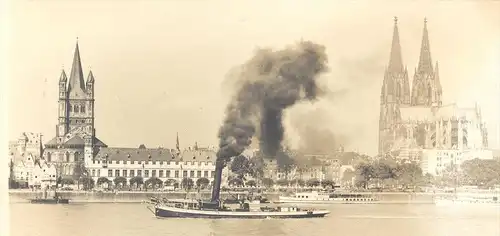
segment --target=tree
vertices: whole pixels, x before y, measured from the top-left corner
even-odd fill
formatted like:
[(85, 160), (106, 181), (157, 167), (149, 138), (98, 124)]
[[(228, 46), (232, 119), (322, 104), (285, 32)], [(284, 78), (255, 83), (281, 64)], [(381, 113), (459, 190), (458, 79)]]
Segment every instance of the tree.
[(20, 187), (17, 185), (19, 185), (15, 179), (14, 163), (12, 159), (9, 162), (9, 188), (16, 188)]
[(129, 181), (129, 182), (131, 186), (134, 185), (136, 186), (136, 188), (143, 184), (144, 184), (144, 180), (143, 177), (139, 176), (136, 176), (132, 178)]
[(116, 187), (117, 186), (126, 186), (127, 183), (127, 179), (126, 178), (122, 176), (117, 176), (119, 177), (115, 177), (113, 181)]
[(197, 179), (196, 184), (197, 187), (201, 189), (207, 188), (206, 187), (209, 185), (210, 181), (206, 178), (202, 177), (202, 178)]
[(284, 179), (280, 179), (276, 181), (276, 184), (280, 186), (288, 186), (289, 182), (288, 180)]
[(335, 188), (335, 182), (331, 180), (324, 180), (326, 181), (322, 181), (321, 184), (323, 188), (327, 188), (330, 187), (331, 189)]
[(162, 182), (159, 178), (152, 176), (154, 177), (152, 177), (145, 181), (145, 185), (147, 186), (151, 185), (154, 191), (157, 187), (161, 187), (162, 183), (163, 185), (163, 180)]
[(108, 178), (104, 177), (99, 177), (97, 180), (97, 185), (100, 186), (105, 183), (108, 184), (111, 182)]
[(308, 187), (315, 187), (320, 185), (320, 181), (316, 179), (309, 179), (306, 184)]
[(272, 179), (268, 178), (263, 178), (262, 180), (262, 184), (267, 187), (269, 188), (273, 186), (274, 185), (274, 181)]
[(245, 185), (251, 187), (256, 187), (257, 185), (257, 184), (254, 180), (251, 180), (247, 181)]
[(89, 190), (93, 188), (95, 184), (93, 179), (89, 177), (86, 177), (86, 176), (82, 178), (81, 177), (80, 181), (83, 187), (83, 190)]
[(182, 188), (185, 189), (189, 190), (193, 188), (194, 184), (193, 180), (190, 178), (184, 178), (181, 183)]
[(476, 158), (476, 159), (464, 161), (461, 166), (461, 168), (465, 177), (465, 184), (478, 186), (481, 187), (487, 187), (485, 188), (491, 187), (496, 184), (500, 184), (500, 160), (483, 160)]
[(399, 166), (400, 170), (401, 168), (401, 173), (402, 173), (399, 179), (401, 184), (403, 184), (403, 186), (407, 188), (410, 187), (414, 187), (421, 183), (423, 179), (422, 170), (417, 164), (411, 163), (404, 163)]
[(245, 174), (249, 173), (251, 172), (250, 167), (250, 161), (244, 156), (243, 155), (239, 155), (232, 160), (230, 168), (232, 172), (236, 174), (239, 177), (237, 178), (243, 179)]
[(353, 180), (356, 176), (356, 174), (353, 170), (349, 169), (346, 169), (343, 173), (342, 178), (342, 182), (346, 183), (350, 183), (347, 185), (351, 185)]
[(228, 184), (231, 186), (242, 186), (244, 184), (243, 180), (237, 177), (236, 178), (232, 178), (232, 179), (228, 181)]
[(357, 176), (356, 179), (356, 186), (361, 187), (367, 189), (370, 180), (371, 180), (376, 176), (375, 169), (370, 163), (364, 162), (360, 162), (356, 167)]
[(297, 185), (302, 187), (305, 186), (305, 181), (301, 179), (295, 179), (291, 181), (290, 184), (293, 185)]
[(76, 181), (77, 179), (77, 188), (80, 189), (80, 182), (82, 177), (88, 176), (88, 172), (85, 166), (83, 161), (79, 160), (77, 160), (77, 161), (73, 167), (73, 177)]
[(167, 186), (173, 186), (176, 182), (177, 184), (177, 180), (173, 179), (167, 179), (166, 181), (165, 179), (164, 185)]
[(61, 188), (62, 187), (66, 185), (70, 185), (74, 184), (75, 181), (73, 179), (69, 178), (60, 178), (59, 183), (61, 184)]
[(262, 156), (261, 155), (263, 154), (261, 154), (254, 157), (249, 160), (249, 174), (253, 177), (259, 179), (263, 176), (264, 172), (264, 161)]

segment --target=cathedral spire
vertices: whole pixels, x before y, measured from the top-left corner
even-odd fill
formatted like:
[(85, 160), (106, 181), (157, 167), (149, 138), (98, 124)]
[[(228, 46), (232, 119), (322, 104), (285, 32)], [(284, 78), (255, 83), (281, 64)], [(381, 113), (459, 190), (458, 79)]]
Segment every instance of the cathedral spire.
[(404, 67), (403, 68), (402, 53), (399, 35), (398, 24), (397, 26), (398, 18), (394, 16), (394, 25), (391, 50), (388, 68), (389, 73), (390, 72), (402, 72)]
[(69, 84), (68, 91), (70, 92), (73, 90), (77, 89), (81, 89), (83, 92), (85, 89), (85, 85), (83, 73), (80, 56), (78, 41), (78, 37), (77, 40), (76, 45), (71, 71), (69, 80)]
[(427, 25), (427, 18), (424, 19), (424, 24), (422, 40), (421, 45), (419, 62), (417, 71), (420, 72), (428, 72), (432, 73), (433, 71), (432, 61), (431, 56), (429, 39)]

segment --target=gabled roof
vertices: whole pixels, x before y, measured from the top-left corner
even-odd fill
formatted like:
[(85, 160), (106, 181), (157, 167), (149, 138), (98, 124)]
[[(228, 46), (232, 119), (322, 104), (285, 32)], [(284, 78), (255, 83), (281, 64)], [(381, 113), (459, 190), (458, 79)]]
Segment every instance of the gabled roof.
[(148, 148), (142, 149), (136, 148), (112, 148), (102, 147), (98, 152), (95, 159), (106, 159), (109, 161), (216, 161), (216, 154), (214, 151), (200, 150), (188, 150), (179, 152), (175, 149), (171, 149), (155, 148), (156, 149)]

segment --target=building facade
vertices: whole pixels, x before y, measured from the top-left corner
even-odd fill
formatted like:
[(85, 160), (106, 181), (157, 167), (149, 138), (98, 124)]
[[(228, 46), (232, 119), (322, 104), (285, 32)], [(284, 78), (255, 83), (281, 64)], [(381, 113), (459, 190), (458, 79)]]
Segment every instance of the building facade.
[(436, 176), (444, 175), (443, 174), (450, 170), (456, 171), (460, 171), (462, 163), (468, 160), (479, 159), (490, 160), (494, 160), (493, 151), (489, 150), (482, 149), (473, 150), (443, 149), (428, 149), (422, 151), (422, 160), (420, 164), (423, 174), (430, 174)]
[(482, 118), (480, 107), (460, 107), (455, 104), (443, 105), (442, 98), (443, 91), (441, 85), (439, 74), (438, 63), (434, 64), (432, 60), (427, 25), (427, 21), (424, 22), (422, 41), (419, 62), (415, 70), (411, 90), (408, 75), (408, 71), (403, 65), (401, 48), (399, 40), (399, 32), (396, 17), (394, 28), (389, 64), (385, 72), (382, 88), (379, 127), (379, 155), (396, 155), (405, 159), (420, 160), (422, 156), (422, 150), (433, 149), (468, 149), (472, 150), (479, 149), (486, 149), (488, 145), (487, 130)]

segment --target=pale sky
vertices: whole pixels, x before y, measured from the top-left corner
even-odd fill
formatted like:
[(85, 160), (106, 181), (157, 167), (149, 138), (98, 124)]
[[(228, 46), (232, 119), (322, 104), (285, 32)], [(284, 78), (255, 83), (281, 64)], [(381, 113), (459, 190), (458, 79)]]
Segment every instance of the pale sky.
[[(95, 77), (95, 126), (98, 137), (110, 147), (136, 147), (142, 143), (149, 147), (174, 147), (176, 131), (180, 136), (181, 146), (193, 145), (196, 140), (200, 146), (217, 145), (217, 131), (224, 115), (223, 111), (229, 98), (225, 78), (230, 69), (248, 60), (257, 47), (271, 47), (279, 49), (302, 39), (325, 45), (328, 54), (331, 71), (321, 78), (332, 91), (342, 91), (330, 95), (313, 107), (319, 112), (314, 114), (309, 105), (296, 108), (289, 115), (320, 114), (325, 129), (346, 137), (344, 141), (347, 150), (355, 150), (369, 154), (376, 154), (378, 141), (379, 98), (385, 67), (388, 63), (394, 16), (398, 16), (403, 59), (412, 81), (418, 60), (424, 17), (427, 17), (432, 59), (439, 61), (440, 77), (442, 83), (444, 104), (456, 101), (469, 104), (480, 103), (489, 131), (490, 146), (498, 147), (500, 56), (500, 1), (444, 1), (440, 2), (380, 1), (311, 1), (174, 1), (27, 1), (17, 0), (10, 3), (7, 34), (2, 34), (2, 39), (6, 40), (8, 64), (4, 64), (7, 84), (8, 139), (15, 139), (22, 132), (43, 132), (46, 141), (54, 137), (57, 120), (58, 81), (62, 66), (69, 73), (76, 41), (78, 37), (85, 78), (91, 68)], [(288, 138), (293, 143), (297, 141), (292, 128), (288, 127)]]

